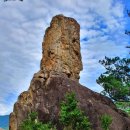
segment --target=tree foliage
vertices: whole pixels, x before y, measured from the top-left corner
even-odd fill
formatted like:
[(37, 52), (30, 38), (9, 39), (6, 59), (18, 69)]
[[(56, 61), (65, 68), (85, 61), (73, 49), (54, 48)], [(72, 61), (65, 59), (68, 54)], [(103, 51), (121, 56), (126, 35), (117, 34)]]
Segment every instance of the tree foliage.
[(90, 123), (88, 119), (84, 114), (78, 107), (78, 101), (76, 100), (75, 93), (68, 93), (67, 95), (66, 93), (65, 99), (66, 100), (62, 102), (61, 105), (60, 117), (60, 121), (64, 126), (64, 130), (69, 130), (67, 129), (72, 130), (90, 130)]
[(128, 100), (128, 98), (130, 95), (130, 59), (124, 58), (122, 59), (118, 57), (112, 58), (105, 57), (105, 59), (104, 60), (100, 60), (99, 63), (100, 63), (105, 67), (106, 71), (105, 73), (101, 74), (99, 78), (97, 79), (97, 83), (100, 85), (104, 88), (104, 91), (102, 93), (110, 95), (108, 96), (115, 100)]

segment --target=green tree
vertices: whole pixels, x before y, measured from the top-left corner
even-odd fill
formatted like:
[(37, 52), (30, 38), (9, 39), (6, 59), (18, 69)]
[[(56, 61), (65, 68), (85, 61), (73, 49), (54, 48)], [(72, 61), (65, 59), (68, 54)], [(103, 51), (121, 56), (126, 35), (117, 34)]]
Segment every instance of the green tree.
[(97, 83), (103, 87), (104, 89), (102, 93), (110, 95), (109, 96), (109, 97), (117, 101), (120, 100), (128, 100), (128, 96), (130, 96), (130, 59), (124, 58), (122, 59), (118, 57), (112, 58), (105, 57), (105, 59), (104, 60), (100, 60), (99, 63), (100, 63), (105, 67), (106, 71), (105, 73), (101, 74), (99, 78), (97, 79)]
[(60, 121), (63, 125), (64, 126), (64, 130), (90, 130), (90, 123), (87, 117), (83, 115), (85, 114), (78, 108), (78, 101), (76, 100), (75, 93), (71, 92), (73, 93), (67, 93), (65, 97), (65, 101), (62, 101), (61, 106), (60, 117)]
[(101, 126), (103, 129), (104, 130), (109, 130), (109, 127), (112, 122), (112, 117), (108, 115), (104, 114), (106, 115), (102, 115), (100, 121), (101, 119)]
[(36, 112), (33, 112), (29, 114), (27, 118), (28, 119), (26, 119), (22, 122), (20, 126), (20, 130), (57, 130), (50, 124), (52, 123), (43, 124), (42, 122), (38, 121), (37, 114)]

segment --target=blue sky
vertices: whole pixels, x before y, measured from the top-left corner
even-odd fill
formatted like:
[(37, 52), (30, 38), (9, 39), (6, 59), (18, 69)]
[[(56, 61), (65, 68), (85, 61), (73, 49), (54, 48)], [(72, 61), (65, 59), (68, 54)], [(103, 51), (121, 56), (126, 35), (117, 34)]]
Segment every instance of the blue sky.
[(17, 0), (15, 1), (2, 2), (5, 0), (1, 0), (0, 3), (0, 110), (0, 115), (8, 114), (12, 111), (14, 102), (16, 102), (18, 95), (23, 91), (27, 90), (34, 73), (36, 73), (39, 69), (42, 51), (42, 43), (45, 30), (48, 27), (52, 17), (58, 14), (63, 14), (66, 16), (75, 18), (79, 23), (81, 27), (80, 34), (81, 38), (81, 49), (83, 65), (83, 70), (80, 75), (81, 76), (80, 83), (86, 86), (95, 91), (99, 92), (103, 89), (98, 85), (96, 84), (96, 80), (99, 75), (104, 72), (104, 68), (98, 63), (99, 59), (103, 59), (105, 55), (111, 57), (119, 56), (124, 57), (128, 56), (128, 50), (124, 47), (129, 44), (129, 37), (124, 34), (125, 28), (127, 27), (130, 20), (127, 16), (124, 10), (127, 6), (130, 10), (130, 4), (129, 0), (123, 0), (125, 1), (117, 0), (25, 0), (21, 2)]

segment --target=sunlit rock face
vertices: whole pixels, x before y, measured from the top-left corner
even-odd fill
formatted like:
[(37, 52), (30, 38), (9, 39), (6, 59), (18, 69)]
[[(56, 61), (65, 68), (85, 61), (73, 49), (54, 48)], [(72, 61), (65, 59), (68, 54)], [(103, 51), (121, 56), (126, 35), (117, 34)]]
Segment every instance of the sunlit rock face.
[(38, 112), (38, 119), (43, 122), (51, 121), (57, 128), (57, 130), (63, 130), (63, 126), (60, 124), (59, 119), (60, 105), (64, 98), (66, 93), (71, 92), (75, 92), (76, 97), (79, 102), (78, 104), (80, 108), (85, 114), (89, 119), (91, 123), (92, 130), (102, 130), (100, 119), (101, 115), (107, 114), (111, 116), (113, 120), (110, 126), (110, 130), (130, 130), (130, 117), (126, 114), (120, 110), (118, 110), (114, 104), (110, 99), (90, 90), (90, 89), (79, 84), (78, 80), (79, 78), (79, 74), (82, 69), (82, 62), (81, 60), (79, 36), (80, 28), (79, 24), (73, 19), (60, 15), (56, 15), (52, 20), (49, 28), (46, 30), (43, 42), (43, 55), (42, 57), (40, 71), (34, 74), (33, 78), (31, 81), (28, 91), (22, 92), (19, 96), (17, 101), (14, 105), (13, 111), (10, 115), (10, 119), (9, 130), (19, 130), (19, 127), (22, 121), (26, 119), (29, 113), (34, 111)]
[[(10, 115), (10, 130), (18, 130), (20, 124), (25, 118), (30, 111), (38, 111), (40, 108), (43, 111), (49, 112), (49, 111), (46, 107), (45, 101), (46, 103), (45, 89), (47, 89), (48, 85), (53, 77), (58, 76), (71, 79), (77, 82), (79, 79), (79, 74), (82, 69), (82, 64), (80, 50), (80, 26), (77, 22), (77, 21), (72, 18), (66, 17), (62, 15), (58, 15), (54, 17), (53, 17), (49, 27), (46, 29), (44, 39), (43, 37), (42, 52), (42, 58), (40, 66), (40, 71), (34, 74), (33, 78), (30, 85), (29, 90), (20, 94), (18, 100), (14, 105), (14, 109), (13, 111)], [(45, 120), (47, 117), (46, 115)], [(44, 95), (45, 97), (42, 96)]]
[(66, 17), (62, 15), (58, 15), (54, 17), (53, 18), (50, 25), (46, 30), (43, 42), (43, 57), (41, 61), (41, 70), (46, 71), (47, 75), (48, 74), (51, 72), (63, 73), (64, 74), (70, 78), (76, 80), (80, 79), (79, 78), (79, 74), (82, 69), (82, 64), (80, 50), (80, 26), (77, 22), (77, 21), (72, 18)]

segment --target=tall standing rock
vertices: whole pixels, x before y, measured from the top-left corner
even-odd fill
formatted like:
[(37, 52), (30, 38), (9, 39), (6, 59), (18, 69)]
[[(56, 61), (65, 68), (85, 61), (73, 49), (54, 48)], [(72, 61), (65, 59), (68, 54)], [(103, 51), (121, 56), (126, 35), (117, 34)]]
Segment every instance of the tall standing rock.
[(80, 26), (77, 22), (77, 21), (72, 18), (69, 18), (62, 15), (57, 15), (52, 19), (49, 29), (48, 27), (45, 33), (43, 45), (43, 57), (41, 61), (41, 70), (46, 71), (47, 74), (53, 71), (54, 72), (62, 73), (67, 75), (68, 77), (72, 79), (77, 80), (79, 79), (79, 74), (82, 69), (82, 64), (80, 50)]
[(63, 77), (67, 77), (75, 81), (79, 81), (79, 74), (82, 69), (82, 64), (80, 50), (80, 26), (77, 22), (77, 21), (72, 18), (66, 17), (62, 15), (58, 15), (54, 17), (53, 18), (50, 25), (51, 26), (46, 29), (42, 47), (43, 53), (39, 72), (35, 74), (32, 80), (28, 91), (21, 93), (19, 97), (17, 102), (14, 105), (14, 109), (10, 116), (10, 130), (18, 130), (18, 128), (20, 124), (25, 118), (30, 111), (37, 111), (42, 108), (43, 113), (47, 114), (49, 110), (46, 107), (46, 97), (43, 97), (44, 93), (45, 95), (45, 90), (50, 82), (52, 77), (56, 75), (59, 75)]
[(41, 68), (39, 72), (34, 75), (29, 88), (28, 91), (22, 92), (18, 98), (18, 101), (14, 104), (14, 108), (12, 113), (10, 115), (10, 123), (9, 130), (19, 130), (19, 127), (22, 121), (26, 118), (29, 113), (33, 111), (37, 111), (39, 120), (43, 122), (52, 121), (56, 126), (58, 130), (63, 130), (63, 126), (59, 123), (59, 119), (60, 103), (64, 100), (64, 95), (68, 92), (72, 92), (72, 91), (76, 93), (76, 97), (79, 102), (79, 106), (85, 113), (89, 118), (93, 130), (102, 130), (101, 125), (100, 119), (101, 115), (107, 114), (111, 116), (113, 120), (109, 130), (130, 130), (130, 119), (127, 114), (124, 113), (120, 110), (118, 110), (111, 100), (97, 93), (92, 91), (85, 87), (81, 85), (77, 82), (79, 78), (79, 74), (82, 69), (82, 64), (81, 60), (79, 36), (80, 27), (78, 23), (74, 19), (66, 17), (61, 15), (56, 15), (52, 20), (49, 28), (46, 29), (43, 45), (43, 56), (41, 62)]

